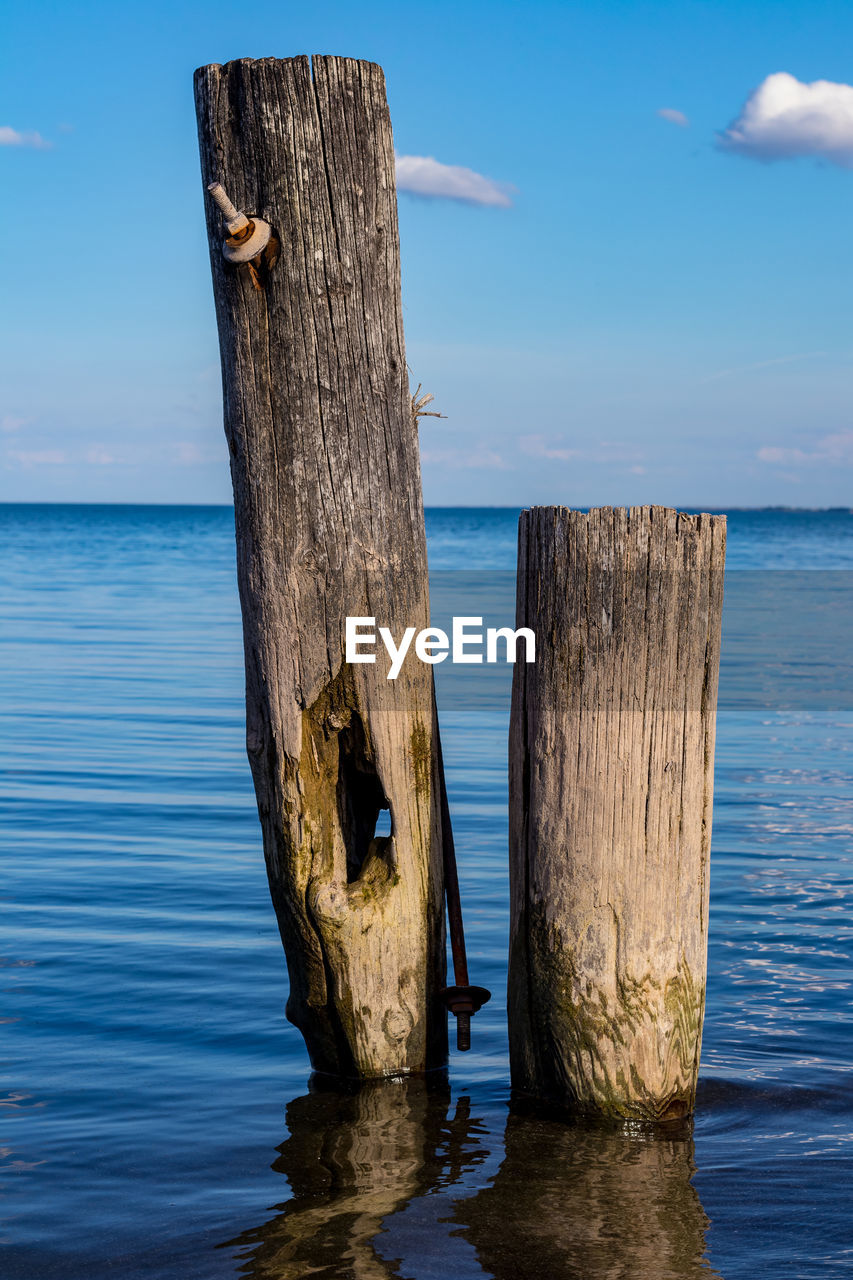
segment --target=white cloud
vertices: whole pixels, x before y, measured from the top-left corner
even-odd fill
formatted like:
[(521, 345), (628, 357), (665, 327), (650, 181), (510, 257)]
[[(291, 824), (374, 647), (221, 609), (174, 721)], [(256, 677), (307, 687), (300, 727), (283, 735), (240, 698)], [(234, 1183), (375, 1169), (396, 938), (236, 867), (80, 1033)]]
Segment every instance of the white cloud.
[(173, 446), (173, 451), (176, 462), (182, 465), (191, 465), (201, 463), (207, 460), (203, 451), (196, 443), (189, 441), (178, 441)]
[(804, 464), (808, 465), (824, 463), (845, 466), (853, 466), (853, 430), (847, 429), (822, 437), (810, 451), (797, 448), (766, 446), (759, 449), (756, 456), (760, 461), (778, 465)]
[(679, 110), (672, 108), (661, 108), (656, 113), (659, 117), (682, 128), (689, 128), (689, 120), (687, 116)]
[(53, 145), (36, 131), (19, 131), (9, 126), (0, 126), (0, 146), (27, 147), (38, 149), (48, 149)]
[(433, 450), (429, 449), (421, 449), (421, 463), (450, 467), (456, 469), (491, 470), (503, 470), (508, 469), (505, 461), (497, 452), (487, 447), (475, 446), (471, 451), (463, 451), (455, 448)]
[(106, 466), (116, 463), (116, 457), (102, 446), (97, 445), (88, 449), (86, 453), (86, 461), (91, 464), (95, 465)]
[(69, 459), (66, 453), (62, 450), (47, 449), (30, 451), (20, 450), (8, 450), (7, 457), (24, 467), (29, 467), (45, 465), (62, 465), (67, 463)]
[(518, 443), (521, 452), (532, 457), (561, 462), (580, 461), (605, 464), (621, 464), (634, 463), (630, 470), (639, 475), (645, 470), (639, 466), (644, 455), (635, 447), (619, 441), (602, 441), (592, 448), (577, 449), (565, 446), (561, 439), (552, 440), (540, 435), (519, 436)]
[(768, 76), (751, 94), (737, 118), (718, 138), (722, 148), (763, 160), (781, 159), (802, 156), (822, 156), (840, 165), (853, 167), (853, 86), (822, 80), (808, 84), (783, 71)]
[(519, 446), (522, 452), (530, 456), (561, 461), (570, 461), (581, 457), (581, 451), (564, 447), (558, 442), (556, 444), (548, 442), (541, 434), (519, 437)]
[(11, 434), (16, 432), (26, 425), (28, 419), (6, 414), (0, 421), (0, 432), (7, 434)]
[(793, 354), (726, 369), (707, 376), (699, 380), (700, 385), (739, 375), (746, 374), (776, 366), (781, 366), (797, 362), (826, 356), (828, 352), (822, 351)]
[(396, 160), (397, 189), (422, 197), (448, 199), (495, 207), (510, 207), (512, 203), (510, 196), (515, 189), (508, 184), (497, 182), (470, 169), (459, 166), (446, 165), (431, 157), (397, 155)]

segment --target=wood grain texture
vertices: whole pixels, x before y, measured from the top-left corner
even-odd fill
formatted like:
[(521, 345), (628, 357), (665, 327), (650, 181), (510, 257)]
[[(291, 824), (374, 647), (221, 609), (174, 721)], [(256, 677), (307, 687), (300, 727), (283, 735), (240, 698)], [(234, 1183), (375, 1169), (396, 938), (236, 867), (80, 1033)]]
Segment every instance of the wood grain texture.
[[(372, 616), (398, 634), (405, 625), (428, 626), (427, 570), (417, 435), (412, 415), (403, 336), (393, 142), (381, 67), (347, 58), (301, 57), (215, 64), (196, 71), (195, 86), (203, 182), (220, 181), (240, 209), (268, 220), (281, 242), (281, 254), (263, 289), (255, 288), (246, 271), (223, 262), (221, 217), (210, 199), (206, 208), (223, 375), (225, 426), (231, 457), (247, 682), (247, 742), (258, 802), (270, 887), (286, 952), (291, 986), (287, 1015), (303, 1032), (316, 1069), (361, 1077), (422, 1070), (446, 1059), (446, 1015), (437, 993), (444, 983), (444, 936), (436, 724), (431, 670), (409, 662), (396, 682), (388, 682), (384, 665), (348, 665), (343, 662), (345, 616)], [(372, 838), (378, 809), (391, 808), (392, 836)]]
[(532, 627), (537, 635), (537, 662), (515, 666), (510, 736), (510, 846), (511, 924), (509, 1014), (512, 1079), (517, 1089), (565, 1102), (579, 1111), (657, 1120), (682, 1116), (693, 1108), (704, 1012), (714, 745), (726, 518), (647, 507), (583, 512), (541, 507), (521, 513), (516, 625)]

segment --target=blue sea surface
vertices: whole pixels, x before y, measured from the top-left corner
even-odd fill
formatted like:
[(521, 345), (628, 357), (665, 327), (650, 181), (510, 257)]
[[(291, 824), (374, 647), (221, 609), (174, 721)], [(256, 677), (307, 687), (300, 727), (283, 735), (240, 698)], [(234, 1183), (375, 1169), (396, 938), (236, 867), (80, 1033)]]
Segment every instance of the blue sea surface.
[[(495, 992), (474, 1022), (472, 1053), (451, 1055), (449, 1082), (442, 1077), (352, 1090), (311, 1082), (301, 1035), (284, 1020), (288, 979), (267, 886), (244, 740), (242, 647), (231, 510), (222, 507), (1, 506), (0, 762), (3, 778), (0, 1147), (1, 1276), (14, 1280), (217, 1280), (221, 1277), (509, 1278), (812, 1278), (853, 1276), (853, 806), (853, 645), (853, 514), (846, 512), (731, 511), (717, 742), (707, 1011), (697, 1114), (691, 1131), (600, 1130), (510, 1108), (504, 993), (507, 949), (506, 672), (482, 698), (460, 698), (438, 679), (445, 762), (459, 858), (472, 979)], [(427, 513), (430, 564), (439, 582), (465, 571), (512, 593), (517, 511), (435, 509)]]

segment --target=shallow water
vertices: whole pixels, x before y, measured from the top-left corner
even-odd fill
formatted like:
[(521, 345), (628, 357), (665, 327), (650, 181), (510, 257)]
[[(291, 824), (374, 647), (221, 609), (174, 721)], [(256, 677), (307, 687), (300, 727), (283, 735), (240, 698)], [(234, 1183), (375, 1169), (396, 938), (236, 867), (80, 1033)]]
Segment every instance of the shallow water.
[[(342, 1092), (309, 1080), (302, 1038), (285, 1022), (286, 972), (267, 890), (243, 737), (242, 659), (231, 512), (221, 508), (2, 507), (1, 764), (4, 776), (0, 1135), (5, 1276), (70, 1280), (97, 1277), (484, 1277), (837, 1277), (853, 1272), (851, 951), (853, 943), (851, 595), (853, 518), (849, 513), (732, 512), (718, 731), (708, 1001), (696, 1125), (671, 1134), (592, 1129), (510, 1109), (503, 993), (507, 932), (505, 752), (508, 684), (501, 672), (469, 698), (439, 680), (443, 737), (465, 905), (472, 980), (492, 987), (494, 999), (475, 1019), (473, 1052), (452, 1055), (449, 1077)], [(514, 566), (516, 512), (435, 511), (428, 514), (431, 566), (453, 591), (462, 568), (502, 600)]]

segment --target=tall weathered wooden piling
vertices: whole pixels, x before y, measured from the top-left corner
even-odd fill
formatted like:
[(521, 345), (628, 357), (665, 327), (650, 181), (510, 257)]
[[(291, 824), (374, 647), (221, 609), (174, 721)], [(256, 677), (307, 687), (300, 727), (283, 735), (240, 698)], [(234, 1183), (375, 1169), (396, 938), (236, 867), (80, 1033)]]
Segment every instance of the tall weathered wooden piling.
[[(404, 351), (393, 145), (382, 70), (373, 64), (335, 57), (241, 60), (196, 71), (195, 89), (204, 184), (222, 184), (207, 203), (207, 221), (222, 361), (226, 433), (231, 457), (247, 681), (247, 742), (260, 813), (270, 885), (288, 962), (291, 991), (287, 1015), (303, 1032), (316, 1069), (367, 1077), (422, 1070), (445, 1061), (446, 1013), (438, 993), (445, 981), (439, 769), (431, 668), (408, 663), (396, 681), (387, 680), (385, 666), (344, 663), (345, 617), (372, 616), (395, 632), (428, 626), (427, 573), (418, 448)], [(263, 255), (242, 266), (243, 249), (255, 216), (272, 228)], [(227, 213), (231, 262), (224, 258), (222, 211), (231, 209), (227, 196), (245, 218)], [(389, 808), (392, 834), (376, 835), (377, 817)]]
[(583, 1113), (661, 1120), (687, 1115), (694, 1103), (704, 1009), (714, 745), (726, 518), (647, 507), (583, 512), (541, 507), (521, 513), (516, 625), (534, 628), (537, 638), (537, 662), (515, 666), (510, 737), (510, 845), (511, 923), (509, 1022), (513, 1085), (526, 1093), (558, 1100)]

